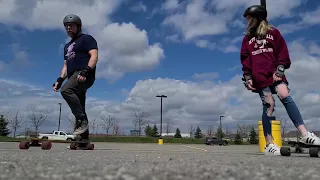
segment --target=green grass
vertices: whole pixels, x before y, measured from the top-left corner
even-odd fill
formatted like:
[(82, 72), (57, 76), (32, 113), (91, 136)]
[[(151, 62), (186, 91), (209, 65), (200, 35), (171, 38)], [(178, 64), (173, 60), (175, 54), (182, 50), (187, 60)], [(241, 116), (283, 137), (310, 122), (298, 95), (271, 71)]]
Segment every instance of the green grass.
[(1, 136), (0, 137), (0, 142), (18, 142), (22, 140), (20, 139), (11, 137)]

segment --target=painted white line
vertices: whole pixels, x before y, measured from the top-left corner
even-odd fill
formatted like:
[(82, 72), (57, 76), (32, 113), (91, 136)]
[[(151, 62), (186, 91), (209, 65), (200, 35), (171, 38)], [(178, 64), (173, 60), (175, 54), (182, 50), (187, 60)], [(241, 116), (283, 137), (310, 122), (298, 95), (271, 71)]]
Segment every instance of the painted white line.
[(185, 145), (183, 145), (181, 146), (187, 147), (193, 149), (201, 150), (204, 151), (208, 151), (205, 149), (199, 148)]

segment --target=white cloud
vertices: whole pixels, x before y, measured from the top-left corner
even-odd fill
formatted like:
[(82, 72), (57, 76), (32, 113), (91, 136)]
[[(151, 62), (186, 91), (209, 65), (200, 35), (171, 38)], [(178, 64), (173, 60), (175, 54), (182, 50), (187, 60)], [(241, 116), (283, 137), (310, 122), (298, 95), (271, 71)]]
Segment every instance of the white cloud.
[[(168, 7), (175, 7), (168, 11), (168, 16), (164, 19), (163, 24), (168, 27), (173, 27), (177, 34), (181, 35), (182, 39), (182, 42), (192, 42), (196, 44), (196, 46), (213, 50), (219, 50), (226, 53), (239, 51), (237, 47), (229, 43), (227, 44), (223, 43), (216, 39), (214, 41), (209, 37), (225, 35), (231, 32), (231, 29), (238, 28), (242, 28), (244, 32), (245, 20), (243, 17), (243, 13), (248, 6), (255, 4), (259, 4), (259, 1), (255, 0), (239, 0), (235, 1), (231, 0), (210, 0), (212, 1), (204, 0), (194, 0), (196, 1), (191, 1), (184, 6), (176, 3), (176, 1), (166, 1), (162, 6), (171, 9)], [(288, 18), (297, 15), (292, 11), (301, 4), (303, 0), (285, 0), (281, 1), (277, 1), (267, 2), (268, 16), (268, 20), (271, 21), (278, 18)], [(288, 32), (292, 30), (284, 30)], [(183, 10), (182, 7), (186, 7)], [(232, 38), (232, 35), (228, 36)], [(175, 42), (180, 42), (176, 40)]]
[(110, 74), (112, 79), (108, 79), (110, 80), (120, 78), (126, 72), (134, 72), (138, 71), (149, 70), (158, 65), (161, 59), (164, 58), (164, 52), (160, 44), (149, 45), (147, 33), (145, 30), (141, 30), (137, 29), (135, 25), (131, 23), (124, 23), (120, 24), (116, 23), (113, 23), (108, 25), (99, 32), (96, 33), (99, 40), (99, 46), (103, 47), (104, 51), (100, 51), (100, 55), (106, 59), (100, 58), (100, 62), (98, 68), (98, 76), (103, 77), (109, 78)]
[(163, 9), (168, 11), (175, 10), (180, 7), (179, 4), (179, 0), (166, 0), (162, 5), (162, 9)]
[(219, 74), (215, 72), (210, 72), (212, 73), (197, 73), (193, 75), (193, 78), (198, 79), (202, 79), (202, 80), (204, 79), (211, 80), (215, 79), (219, 77)]
[(140, 2), (136, 4), (130, 8), (132, 11), (137, 12), (141, 12), (139, 11), (146, 12), (147, 10), (147, 6), (145, 4), (144, 5), (142, 1), (138, 1)]
[(126, 23), (112, 23), (109, 17), (123, 1), (105, 0), (90, 1), (80, 0), (76, 0), (78, 3), (63, 0), (51, 1), (45, 0), (43, 1), (18, 2), (16, 1), (3, 1), (0, 10), (0, 22), (9, 25), (20, 25), (30, 30), (42, 30), (55, 29), (64, 30), (62, 22), (65, 15), (71, 13), (79, 15), (81, 17), (84, 27), (84, 31), (94, 36), (98, 42), (99, 48), (99, 60), (97, 76), (103, 78), (114, 81), (122, 77), (125, 73), (130, 72), (149, 70), (158, 65), (159, 61), (164, 57), (164, 52), (159, 43), (149, 44), (148, 36), (146, 31), (140, 29), (130, 22)]
[(298, 19), (298, 23), (295, 19), (295, 21), (290, 21), (286, 23), (278, 25), (279, 30), (281, 30), (282, 34), (288, 34), (302, 29), (306, 29), (312, 26), (320, 24), (320, 21), (318, 17), (320, 16), (320, 6), (315, 9), (315, 10), (308, 12), (300, 13), (297, 15), (299, 20)]
[(200, 36), (209, 35), (216, 35), (224, 33), (228, 30), (226, 25), (226, 21), (229, 20), (230, 16), (227, 16), (227, 13), (223, 13), (216, 15), (211, 14), (205, 10), (206, 0), (198, 0), (196, 1), (192, 1), (191, 3), (187, 4), (185, 13), (175, 13), (166, 17), (163, 23), (165, 25), (171, 25), (180, 32), (181, 32), (185, 40), (191, 40), (196, 37)]

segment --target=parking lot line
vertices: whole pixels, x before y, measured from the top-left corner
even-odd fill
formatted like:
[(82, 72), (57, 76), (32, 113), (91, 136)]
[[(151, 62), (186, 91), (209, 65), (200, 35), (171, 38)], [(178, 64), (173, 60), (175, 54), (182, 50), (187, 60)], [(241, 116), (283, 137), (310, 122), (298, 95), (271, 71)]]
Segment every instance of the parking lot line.
[(201, 150), (204, 151), (208, 151), (206, 149), (200, 148), (195, 147), (186, 145), (182, 145), (182, 146), (187, 147), (193, 149)]

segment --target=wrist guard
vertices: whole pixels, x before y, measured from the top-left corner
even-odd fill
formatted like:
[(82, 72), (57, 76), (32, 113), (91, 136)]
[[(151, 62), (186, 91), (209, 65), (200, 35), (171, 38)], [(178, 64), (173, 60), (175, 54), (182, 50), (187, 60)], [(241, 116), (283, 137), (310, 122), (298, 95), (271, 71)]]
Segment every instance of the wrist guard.
[(55, 85), (55, 83), (58, 82), (57, 88), (58, 90), (61, 86), (64, 80), (62, 77), (59, 77), (56, 81), (54, 84), (53, 82), (53, 88)]
[(245, 87), (248, 88), (248, 81), (252, 79), (251, 76), (252, 75), (243, 75), (242, 80)]
[(285, 69), (283, 65), (279, 65), (277, 68), (275, 75), (279, 77), (282, 77), (284, 75)]
[(80, 75), (85, 77), (89, 76), (88, 75), (92, 70), (92, 68), (88, 66), (87, 67), (80, 71), (79, 74)]

